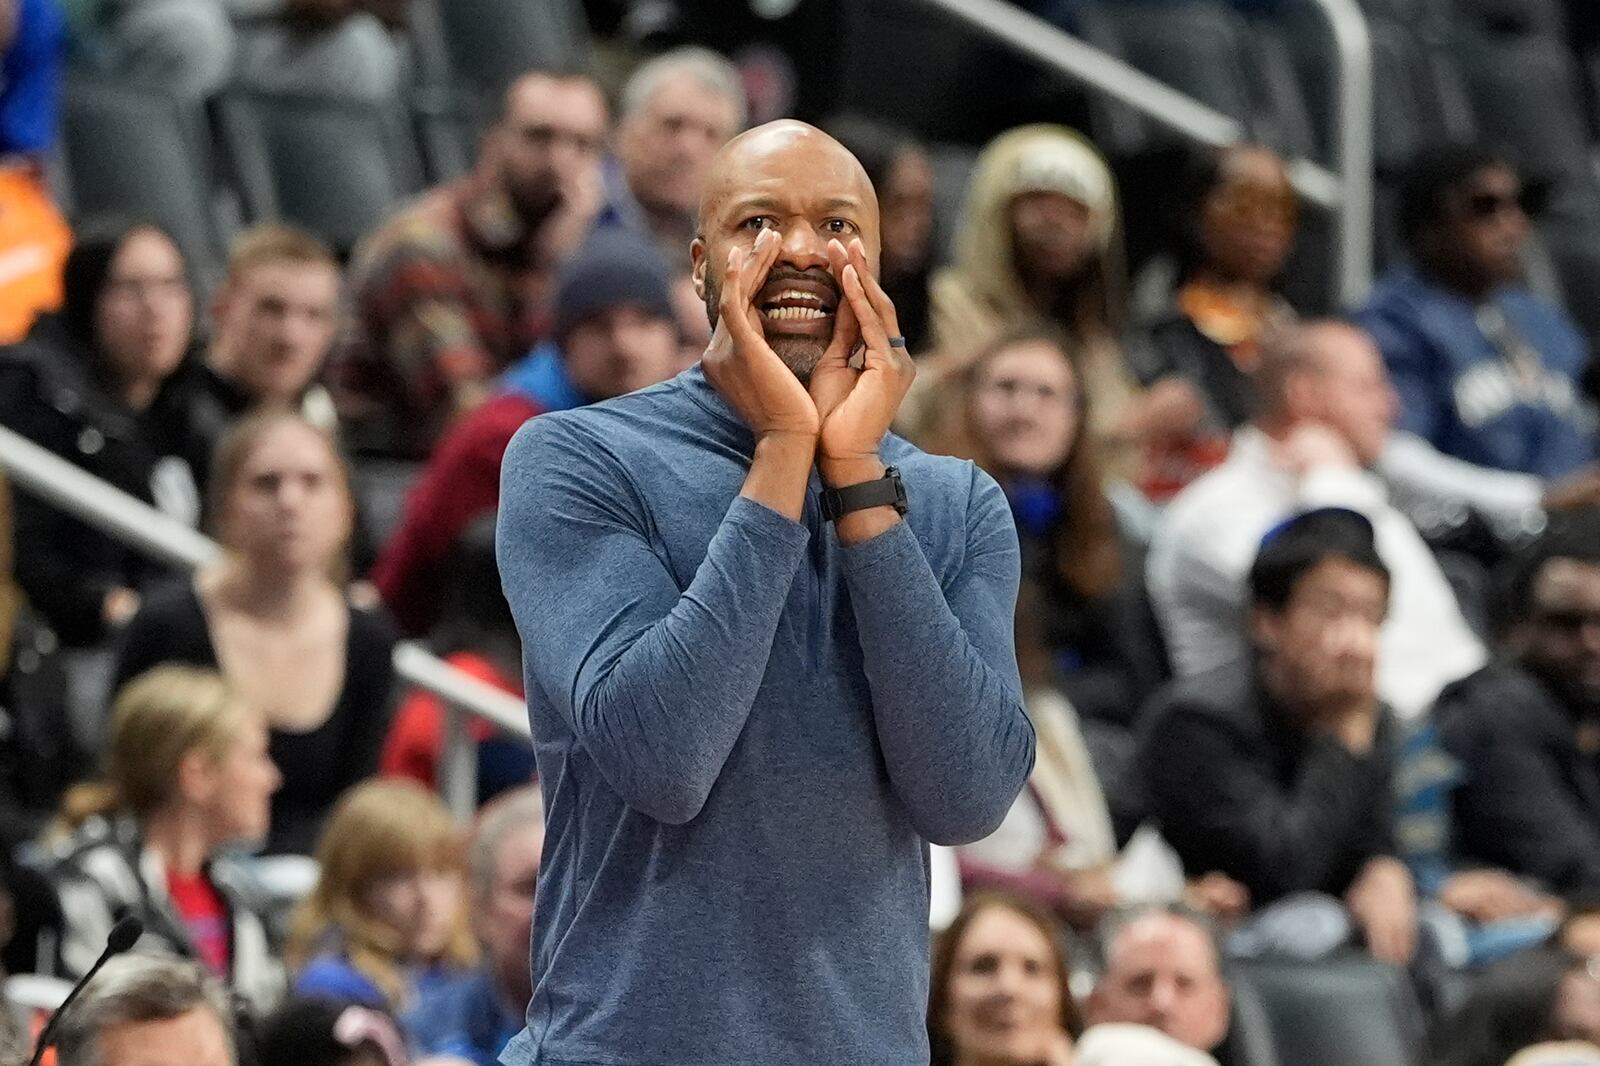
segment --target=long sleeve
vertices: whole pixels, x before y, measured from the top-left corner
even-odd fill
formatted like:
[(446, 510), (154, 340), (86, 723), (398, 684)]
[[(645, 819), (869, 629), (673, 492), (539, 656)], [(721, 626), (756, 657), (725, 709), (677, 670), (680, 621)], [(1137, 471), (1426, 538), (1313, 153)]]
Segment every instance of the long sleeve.
[[(733, 499), (688, 587), (681, 590), (649, 539), (650, 518), (631, 490), (625, 469), (561, 416), (545, 416), (523, 428), (508, 449), (503, 474), (497, 551), (505, 590), (522, 637), (531, 707), (546, 706), (561, 719), (627, 805), (660, 821), (679, 825), (694, 818), (706, 801), (744, 725), (763, 678), (788, 591), (805, 553), (810, 534), (804, 527), (742, 496)], [(545, 732), (535, 714), (535, 736)]]
[(1199, 531), (1185, 526), (1180, 536), (1169, 524), (1166, 529), (1159, 527), (1146, 563), (1147, 588), (1166, 643), (1174, 673), (1182, 677), (1202, 673), (1242, 658), (1247, 649), (1242, 634), (1241, 577), (1213, 555), (1219, 548), (1209, 538), (1191, 535)]
[(1244, 884), (1258, 904), (1301, 890), (1343, 891), (1342, 876), (1353, 872), (1350, 846), (1358, 841), (1368, 851), (1388, 837), (1367, 827), (1375, 790), (1388, 787), (1377, 756), (1357, 757), (1329, 738), (1310, 739), (1297, 779), (1285, 787), (1272, 777), (1249, 737), (1229, 724), (1179, 705), (1170, 707), (1155, 723), (1140, 752), (1140, 767), (1152, 811), (1163, 835), (1182, 858), (1187, 874), (1220, 871)]
[(1034, 736), (1022, 700), (1012, 633), (1021, 559), (1008, 507), (997, 484), (974, 469), (974, 483), (967, 516), (965, 557), (947, 589), (941, 587), (908, 523), (902, 522), (874, 539), (846, 549), (846, 575), (870, 690), (876, 730), (891, 782), (918, 830), (932, 843), (953, 845), (977, 840), (996, 829), (1026, 780), (1034, 761)]
[(1542, 518), (1543, 481), (1536, 476), (1486, 467), (1446, 455), (1418, 436), (1402, 432), (1392, 434), (1378, 465), (1378, 471), (1400, 497), (1440, 509), (1465, 503), (1483, 515), (1500, 535), (1508, 537), (1529, 528), (1530, 519)]

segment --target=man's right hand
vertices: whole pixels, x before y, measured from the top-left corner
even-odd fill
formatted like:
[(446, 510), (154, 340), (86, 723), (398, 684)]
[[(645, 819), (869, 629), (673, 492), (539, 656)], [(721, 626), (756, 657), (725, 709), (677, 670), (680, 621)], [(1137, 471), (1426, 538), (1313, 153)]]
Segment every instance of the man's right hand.
[(782, 246), (775, 232), (764, 229), (747, 255), (742, 249), (733, 249), (723, 272), (716, 327), (702, 363), (707, 378), (759, 440), (772, 435), (809, 439), (813, 447), (821, 426), (817, 408), (804, 385), (767, 343), (757, 309), (753, 306), (751, 294), (759, 291)]

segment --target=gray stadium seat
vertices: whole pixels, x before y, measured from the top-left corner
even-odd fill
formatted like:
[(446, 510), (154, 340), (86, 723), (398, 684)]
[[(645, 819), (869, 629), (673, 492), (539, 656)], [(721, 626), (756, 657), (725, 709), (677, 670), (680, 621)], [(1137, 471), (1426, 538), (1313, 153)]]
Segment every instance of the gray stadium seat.
[(1270, 1019), (1280, 1061), (1297, 1066), (1410, 1066), (1421, 1061), (1426, 1027), (1406, 973), (1361, 955), (1350, 955), (1312, 962), (1257, 960), (1236, 963), (1235, 970), (1246, 977)]
[(398, 203), (422, 189), (422, 172), (405, 116), (378, 105), (308, 97), (238, 91), (225, 94), (218, 103), (222, 130), (249, 217), (253, 219), (283, 219), (318, 234), (343, 253), (348, 253), (360, 238), (381, 223)]
[(1529, 34), (1541, 36), (1553, 41), (1565, 41), (1567, 33), (1566, 18), (1558, 0), (1454, 0), (1458, 23), (1471, 25), (1491, 33), (1520, 35)]
[[(1284, 42), (1270, 22), (1256, 26), (1216, 0), (1197, 0), (1175, 5), (1157, 0), (1101, 0), (1085, 4), (1086, 33), (1099, 34), (1104, 26), (1116, 40), (1091, 40), (1156, 78), (1242, 123), (1250, 135), (1292, 156), (1315, 154), (1306, 106)], [(1167, 134), (1157, 134), (1154, 140), (1171, 140)]]
[(588, 70), (591, 64), (591, 40), (581, 0), (423, 0), (430, 8), (419, 17), (436, 17), (445, 55), (456, 83), (479, 95), (495, 96), (520, 74), (531, 69)]
[(203, 112), (158, 92), (119, 83), (97, 81), (74, 75), (68, 79), (64, 95), (62, 153), (75, 214), (82, 216), (110, 212), (157, 221), (171, 232), (189, 260), (192, 277), (204, 292), (221, 277), (227, 239), (215, 210), (209, 141)]

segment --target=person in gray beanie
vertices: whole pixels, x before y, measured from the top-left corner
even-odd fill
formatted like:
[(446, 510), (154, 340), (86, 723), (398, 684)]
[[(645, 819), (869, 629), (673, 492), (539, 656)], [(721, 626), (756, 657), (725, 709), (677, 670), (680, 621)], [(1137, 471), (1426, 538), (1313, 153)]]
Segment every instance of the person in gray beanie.
[(498, 503), (501, 458), (514, 433), (530, 418), (615, 397), (663, 381), (679, 369), (678, 333), (671, 300), (669, 272), (651, 239), (624, 228), (598, 229), (561, 270), (554, 293), (554, 335), (504, 372), (491, 399), (447, 429), (408, 496), (401, 524), (386, 545), (372, 573), (373, 581), (404, 632), (415, 637), (427, 633), (444, 598), (442, 584), (451, 546), (476, 518), (493, 511)]

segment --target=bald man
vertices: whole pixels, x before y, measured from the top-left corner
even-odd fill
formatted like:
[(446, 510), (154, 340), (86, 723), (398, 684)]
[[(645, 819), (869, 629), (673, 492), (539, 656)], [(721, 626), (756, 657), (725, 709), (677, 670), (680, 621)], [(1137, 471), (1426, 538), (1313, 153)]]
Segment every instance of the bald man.
[(580, 410), (543, 416), (522, 429), (506, 454), (498, 545), (503, 581), (524, 641), (526, 687), (549, 828), (537, 904), (528, 1026), (506, 1052), (507, 1064), (707, 1065), (926, 1064), (928, 842), (954, 844), (982, 838), (997, 826), (1032, 769), (1034, 737), (1023, 709), (1010, 629), (1020, 563), (1015, 532), (999, 487), (968, 463), (925, 455), (887, 431), (912, 376), (891, 304), (876, 281), (880, 227), (875, 193), (857, 161), (831, 138), (806, 125), (787, 121), (754, 129), (726, 145), (711, 166), (691, 253), (694, 280), (715, 329), (701, 363), (663, 385)]
[(1215, 1053), (1227, 1037), (1230, 1024), (1231, 996), (1222, 972), (1217, 946), (1210, 932), (1191, 916), (1156, 908), (1129, 918), (1112, 930), (1105, 948), (1106, 963), (1087, 1005), (1088, 1025), (1135, 1024), (1152, 1027), (1190, 1047)]

